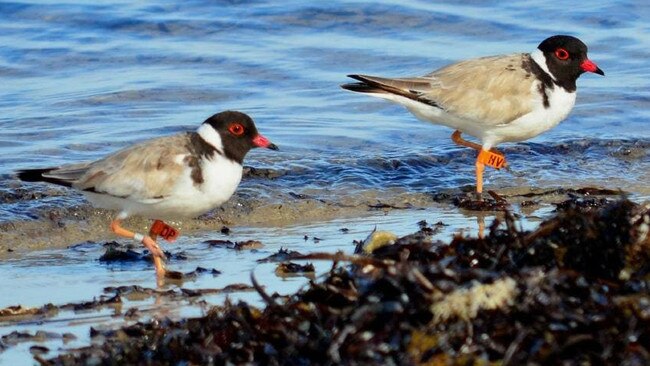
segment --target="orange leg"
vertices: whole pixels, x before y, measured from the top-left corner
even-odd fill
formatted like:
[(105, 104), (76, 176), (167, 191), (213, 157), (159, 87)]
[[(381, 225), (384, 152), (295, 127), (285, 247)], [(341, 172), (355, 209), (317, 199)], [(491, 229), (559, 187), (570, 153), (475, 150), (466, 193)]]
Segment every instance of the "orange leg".
[(120, 224), (121, 219), (117, 218), (111, 222), (111, 229), (116, 235), (132, 239), (139, 241), (151, 252), (155, 269), (158, 279), (164, 278), (166, 271), (163, 262), (164, 254), (154, 239), (149, 236), (143, 236), (142, 234), (138, 234), (123, 228)]
[[(466, 140), (462, 138), (462, 134), (459, 130), (455, 130), (451, 137), (452, 141), (458, 145), (469, 147), (474, 149), (480, 152), (482, 149), (483, 151), (482, 145), (469, 141)], [(488, 150), (499, 155), (504, 155), (500, 151), (495, 148), (490, 148), (492, 149)]]
[[(158, 233), (155, 229), (154, 231), (154, 225), (152, 224), (149, 231), (149, 236), (152, 240), (156, 241), (158, 237)], [(159, 220), (154, 220), (157, 221)]]
[(482, 192), (483, 188), (483, 173), (485, 169), (485, 164), (481, 162), (477, 159), (475, 166), (476, 166), (476, 186), (477, 194), (480, 196)]
[(459, 145), (468, 147), (476, 150), (480, 153), (476, 161), (476, 182), (477, 192), (480, 198), (483, 188), (483, 175), (486, 164), (496, 169), (500, 169), (507, 166), (506, 160), (502, 153), (495, 149), (486, 150), (480, 145), (476, 143), (468, 141), (462, 138), (460, 130), (455, 130), (451, 137), (453, 142)]
[(458, 145), (469, 147), (474, 149), (478, 151), (481, 151), (482, 147), (481, 145), (466, 140), (461, 137), (462, 132), (458, 130), (454, 131), (454, 132), (451, 137), (452, 141)]

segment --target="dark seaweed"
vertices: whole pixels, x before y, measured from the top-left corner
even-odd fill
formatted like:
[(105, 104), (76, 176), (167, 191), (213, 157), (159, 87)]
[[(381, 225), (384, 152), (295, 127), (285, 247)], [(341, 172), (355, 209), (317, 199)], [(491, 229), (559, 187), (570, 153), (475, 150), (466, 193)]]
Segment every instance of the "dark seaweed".
[(93, 331), (92, 336), (103, 340), (48, 360), (36, 359), (44, 365), (172, 364), (345, 365), (388, 365), (421, 364), (433, 365), (522, 364), (546, 365), (607, 364), (643, 365), (650, 363), (650, 291), (648, 275), (650, 209), (623, 199), (587, 210), (569, 205), (532, 232), (520, 230), (513, 216), (507, 213), (502, 221), (495, 221), (483, 239), (457, 237), (449, 244), (431, 242), (423, 231), (398, 239), (395, 244), (381, 247), (368, 256), (320, 253), (305, 255), (301, 259), (330, 258), (334, 263), (328, 275), (290, 296), (267, 295), (254, 279), (254, 286), (268, 305), (262, 310), (242, 302), (215, 307), (204, 317), (176, 321), (161, 319), (108, 331)]

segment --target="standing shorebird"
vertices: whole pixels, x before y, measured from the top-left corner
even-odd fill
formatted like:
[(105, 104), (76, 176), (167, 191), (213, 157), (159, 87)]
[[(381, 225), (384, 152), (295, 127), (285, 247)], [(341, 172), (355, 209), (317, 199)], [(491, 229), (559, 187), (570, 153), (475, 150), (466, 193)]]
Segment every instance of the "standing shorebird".
[[(235, 111), (226, 111), (214, 115), (203, 122), (196, 132), (190, 132), (149, 140), (118, 151), (102, 159), (92, 162), (67, 165), (51, 168), (22, 170), (17, 172), (18, 179), (28, 182), (47, 182), (77, 189), (95, 206), (118, 211), (116, 218), (111, 223), (110, 228), (116, 235), (140, 241), (151, 252), (159, 284), (166, 272), (163, 262), (164, 255), (156, 241), (158, 234), (171, 241), (177, 237), (179, 232), (159, 219), (195, 217), (225, 203), (234, 193), (242, 178), (242, 165), (245, 155), (253, 148), (260, 147), (277, 150), (277, 146), (259, 134), (253, 121), (248, 115)], [(132, 215), (143, 216), (155, 220), (148, 236), (127, 230), (120, 225), (121, 221)]]
[[(577, 38), (565, 35), (555, 35), (543, 41), (534, 52), (485, 57), (458, 62), (432, 72), (422, 77), (390, 78), (362, 75), (348, 75), (360, 82), (341, 85), (344, 89), (390, 100), (404, 106), (419, 119), (456, 129), (451, 138), (457, 144), (478, 150), (476, 162), (476, 190), (480, 197), (483, 189), (483, 172), (486, 165), (499, 169), (506, 166), (505, 156), (493, 148), (499, 143), (525, 141), (554, 127), (567, 117), (575, 104), (577, 79), (584, 71), (604, 75), (603, 71), (593, 62), (587, 58), (587, 46)], [(480, 140), (481, 144), (467, 141), (460, 136), (463, 132)]]

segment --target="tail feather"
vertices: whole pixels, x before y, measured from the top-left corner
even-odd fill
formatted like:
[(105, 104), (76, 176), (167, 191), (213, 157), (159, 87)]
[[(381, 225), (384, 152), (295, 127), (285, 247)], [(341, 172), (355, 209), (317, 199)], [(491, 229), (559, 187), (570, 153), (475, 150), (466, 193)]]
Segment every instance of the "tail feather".
[(429, 81), (418, 80), (413, 78), (407, 79), (391, 79), (362, 75), (352, 74), (347, 76), (361, 82), (355, 83), (350, 83), (341, 85), (342, 88), (350, 91), (363, 93), (382, 94), (393, 94), (436, 107), (441, 108), (435, 101), (429, 99), (421, 92), (417, 90), (431, 85)]
[(16, 172), (17, 178), (25, 182), (46, 182), (68, 187), (71, 187), (72, 183), (71, 181), (66, 180), (49, 176), (46, 174), (58, 168), (46, 168), (44, 169), (32, 169), (20, 170)]
[(345, 84), (341, 85), (342, 88), (348, 90), (355, 92), (366, 93), (386, 93), (388, 92), (380, 88), (376, 87), (363, 83), (347, 83), (349, 84)]
[(360, 81), (356, 83), (350, 83), (341, 85), (342, 88), (348, 90), (356, 92), (367, 93), (393, 93), (395, 90), (390, 90), (385, 87), (387, 86), (367, 78), (363, 75), (352, 74), (347, 76), (353, 79)]

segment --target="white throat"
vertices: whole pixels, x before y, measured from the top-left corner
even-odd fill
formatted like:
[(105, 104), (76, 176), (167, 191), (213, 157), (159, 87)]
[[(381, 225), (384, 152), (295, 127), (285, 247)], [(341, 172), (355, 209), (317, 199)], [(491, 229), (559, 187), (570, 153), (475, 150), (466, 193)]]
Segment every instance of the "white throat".
[(546, 58), (544, 54), (541, 50), (537, 49), (535, 51), (531, 53), (531, 57), (535, 63), (555, 81), (556, 81), (556, 79), (552, 73), (549, 70), (546, 63)]
[(197, 133), (209, 144), (213, 146), (221, 154), (223, 154), (223, 144), (220, 136), (218, 132), (208, 123), (204, 123), (197, 129)]

